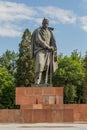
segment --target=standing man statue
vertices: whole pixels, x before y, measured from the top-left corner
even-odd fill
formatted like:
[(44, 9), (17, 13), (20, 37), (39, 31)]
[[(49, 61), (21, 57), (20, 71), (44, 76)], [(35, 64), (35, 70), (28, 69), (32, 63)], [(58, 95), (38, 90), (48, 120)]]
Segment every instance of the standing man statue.
[(53, 28), (48, 27), (49, 23), (49, 20), (44, 18), (42, 22), (42, 27), (37, 28), (33, 33), (32, 36), (32, 40), (30, 41), (32, 41), (31, 45), (32, 57), (34, 57), (35, 58), (36, 68), (35, 80), (35, 84), (39, 85), (40, 84), (46, 84), (47, 86), (48, 82), (48, 75), (50, 75), (50, 84), (52, 84), (52, 74), (57, 68), (57, 49), (55, 40), (52, 32)]

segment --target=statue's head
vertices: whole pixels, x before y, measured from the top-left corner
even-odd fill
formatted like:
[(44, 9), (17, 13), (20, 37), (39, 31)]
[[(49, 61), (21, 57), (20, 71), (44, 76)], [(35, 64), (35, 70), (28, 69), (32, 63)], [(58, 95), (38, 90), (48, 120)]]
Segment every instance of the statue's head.
[(42, 22), (42, 26), (45, 28), (47, 28), (49, 24), (49, 20), (45, 18), (44, 18)]

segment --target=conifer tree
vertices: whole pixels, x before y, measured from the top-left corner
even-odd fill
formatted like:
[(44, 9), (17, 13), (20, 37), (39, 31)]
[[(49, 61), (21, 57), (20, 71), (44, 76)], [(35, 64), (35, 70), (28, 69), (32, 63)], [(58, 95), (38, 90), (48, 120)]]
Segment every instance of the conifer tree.
[(27, 28), (24, 32), (24, 34), (23, 34), (21, 43), (19, 45), (19, 59), (17, 61), (17, 69), (16, 80), (17, 86), (24, 86), (26, 87), (31, 85), (32, 82), (33, 84), (34, 78), (34, 72), (35, 68), (34, 61), (35, 60), (31, 59), (31, 34), (29, 30)]

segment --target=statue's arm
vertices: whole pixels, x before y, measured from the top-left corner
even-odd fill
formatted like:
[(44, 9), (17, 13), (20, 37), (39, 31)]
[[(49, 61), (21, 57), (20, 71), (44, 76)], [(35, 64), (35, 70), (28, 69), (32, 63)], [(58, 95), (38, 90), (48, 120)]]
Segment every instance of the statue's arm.
[(38, 31), (36, 34), (36, 42), (43, 48), (50, 50), (50, 46), (46, 43), (47, 42), (43, 40), (40, 35)]

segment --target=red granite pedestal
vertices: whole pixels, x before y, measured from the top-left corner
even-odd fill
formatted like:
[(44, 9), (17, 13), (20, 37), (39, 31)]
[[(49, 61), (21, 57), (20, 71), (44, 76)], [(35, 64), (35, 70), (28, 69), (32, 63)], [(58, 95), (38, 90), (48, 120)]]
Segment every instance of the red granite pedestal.
[(42, 109), (46, 107), (44, 106), (48, 106), (48, 108), (53, 105), (59, 105), (63, 104), (63, 88), (61, 87), (41, 87), (43, 88), (39, 87), (31, 87), (33, 88), (29, 87), (26, 88), (24, 87), (19, 88), (21, 87), (17, 88), (16, 89), (16, 104), (19, 104), (22, 109), (26, 108), (29, 109)]
[(15, 95), (16, 99), (16, 104), (19, 105), (20, 105), (20, 109), (1, 109), (0, 112), (0, 123), (37, 123), (48, 122), (55, 123), (73, 122), (78, 123), (76, 122), (83, 123), (87, 123), (87, 104), (64, 104), (63, 101), (63, 88), (61, 87), (18, 87), (17, 86)]
[(87, 122), (87, 104), (63, 104), (63, 87), (26, 87), (19, 87), (17, 88), (16, 89), (16, 104), (20, 105), (20, 109), (22, 114), (23, 120), (26, 123), (32, 123), (49, 122)]
[(64, 110), (63, 105), (63, 88), (61, 87), (36, 87), (28, 88), (30, 87), (26, 88), (23, 87), (19, 88), (21, 87), (17, 88), (16, 89), (16, 104), (20, 105), (21, 110), (24, 112), (24, 119), (26, 123), (30, 122), (34, 123), (35, 122), (72, 122), (73, 120), (73, 113), (72, 109)]

